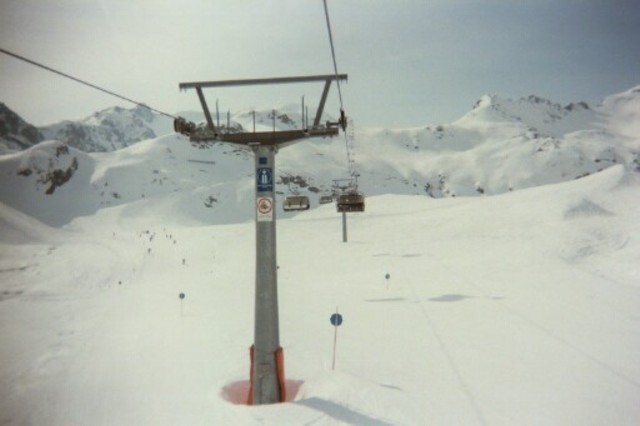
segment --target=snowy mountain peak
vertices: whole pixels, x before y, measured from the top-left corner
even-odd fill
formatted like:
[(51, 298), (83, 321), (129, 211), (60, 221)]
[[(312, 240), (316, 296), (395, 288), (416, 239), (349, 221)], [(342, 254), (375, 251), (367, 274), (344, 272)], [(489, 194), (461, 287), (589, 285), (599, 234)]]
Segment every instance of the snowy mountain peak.
[(640, 150), (640, 85), (626, 91), (609, 96), (603, 101), (601, 109), (607, 121), (608, 127), (610, 131), (633, 141), (636, 150)]
[(46, 139), (53, 139), (63, 141), (69, 145), (86, 152), (106, 152), (120, 149), (141, 141), (154, 138), (172, 132), (172, 122), (168, 117), (160, 116), (141, 106), (137, 106), (131, 109), (127, 109), (120, 107), (113, 107), (97, 112), (91, 116), (78, 122), (66, 121), (45, 127), (41, 129)]
[(130, 123), (134, 123), (151, 125), (156, 121), (156, 117), (152, 111), (145, 107), (138, 105), (131, 109), (127, 109), (117, 106), (106, 109), (95, 113), (91, 116), (81, 121), (82, 122), (89, 125), (111, 125), (111, 123), (121, 123), (124, 125), (129, 125)]
[(173, 124), (170, 118), (155, 113), (143, 106), (139, 106), (129, 109), (118, 107), (107, 108), (79, 121), (66, 121), (38, 128), (28, 123), (3, 104), (0, 104), (0, 154), (22, 150), (34, 145), (43, 140), (57, 140), (65, 143), (74, 148), (87, 152), (107, 152), (117, 150), (144, 140), (152, 139), (173, 132)]
[(43, 140), (43, 136), (37, 128), (23, 120), (20, 116), (10, 109), (4, 103), (0, 103), (0, 153), (5, 152), (24, 149)]
[(484, 95), (477, 101), (472, 110), (455, 123), (461, 126), (469, 128), (484, 128), (497, 125), (526, 129), (542, 135), (553, 137), (560, 137), (568, 133), (586, 128), (596, 119), (596, 113), (584, 102), (571, 103), (565, 106), (552, 102), (547, 99), (534, 95), (514, 100), (491, 95)]
[(481, 97), (472, 108), (474, 110), (478, 109), (478, 110), (487, 108), (491, 108), (494, 103), (496, 99), (495, 95), (486, 94), (482, 96)]
[[(387, 194), (410, 194), (434, 197), (484, 196), (584, 177), (618, 164), (634, 172), (640, 170), (640, 132), (632, 133), (640, 124), (640, 90), (634, 89), (608, 98), (596, 109), (580, 102), (563, 106), (536, 96), (512, 100), (486, 94), (468, 114), (452, 124), (400, 130), (355, 129), (349, 141), (351, 159), (360, 175), (359, 189), (369, 196)], [(0, 174), (4, 177), (0, 190), (0, 201), (50, 225), (61, 226), (83, 215), (118, 206), (139, 216), (145, 211), (170, 210), (171, 216), (198, 223), (227, 223), (249, 220), (253, 213), (253, 163), (251, 153), (240, 147), (222, 143), (196, 144), (181, 135), (170, 134), (160, 137), (147, 137), (150, 126), (161, 120), (142, 108), (126, 109), (117, 107), (101, 111), (81, 122), (68, 124), (58, 130), (66, 138), (40, 143), (27, 150), (0, 157)], [(309, 196), (312, 207), (318, 206), (320, 195), (330, 193), (334, 179), (344, 178), (348, 170), (343, 141), (311, 138), (281, 151), (278, 156), (278, 169), (274, 179), (279, 204), (287, 194), (301, 193)], [(229, 116), (230, 126), (250, 132), (255, 124), (256, 131), (299, 128), (302, 121), (301, 107), (292, 104), (278, 110), (244, 111)], [(70, 141), (88, 139), (110, 143), (88, 147), (93, 151), (117, 150), (107, 155), (89, 154), (86, 143), (78, 150)], [(131, 142), (133, 134), (147, 141)], [(226, 125), (227, 116), (220, 116), (220, 126)]]

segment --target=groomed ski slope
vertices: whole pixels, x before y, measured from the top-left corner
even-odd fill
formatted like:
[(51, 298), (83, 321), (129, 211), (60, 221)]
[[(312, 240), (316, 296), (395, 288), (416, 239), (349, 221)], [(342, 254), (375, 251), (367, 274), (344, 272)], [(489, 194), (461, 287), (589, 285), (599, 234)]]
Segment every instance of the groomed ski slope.
[[(434, 199), (423, 196), (386, 195), (367, 199), (367, 212), (349, 216), (349, 243), (341, 243), (341, 219), (330, 204), (278, 222), (280, 329), (289, 395), (287, 403), (255, 407), (240, 405), (249, 375), (249, 350), (253, 338), (254, 222), (207, 226), (186, 226), (162, 210), (137, 211), (134, 218), (124, 206), (103, 209), (59, 229), (50, 228), (1, 204), (0, 288), (0, 423), (4, 425), (326, 425), (349, 424), (378, 425), (636, 425), (640, 416), (640, 239), (640, 187), (637, 176), (617, 166), (583, 179), (490, 197)], [(345, 321), (338, 330), (336, 369), (331, 369), (334, 330), (328, 319), (337, 306)]]

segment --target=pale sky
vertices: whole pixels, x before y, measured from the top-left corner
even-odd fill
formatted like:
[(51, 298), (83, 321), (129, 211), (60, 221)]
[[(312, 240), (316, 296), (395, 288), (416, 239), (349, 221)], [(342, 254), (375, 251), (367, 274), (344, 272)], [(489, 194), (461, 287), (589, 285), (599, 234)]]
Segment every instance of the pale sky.
[[(563, 104), (575, 101), (600, 102), (603, 97), (640, 85), (640, 0), (328, 0), (339, 73), (349, 74), (349, 81), (341, 86), (345, 110), (357, 127), (406, 127), (448, 123), (467, 113), (481, 95), (489, 93), (513, 99), (535, 94)], [(323, 74), (334, 73), (322, 0), (0, 0), (0, 47), (169, 113), (201, 109), (195, 91), (180, 92), (177, 85), (181, 82)], [(35, 126), (85, 117), (105, 107), (132, 105), (0, 53), (0, 100)], [(302, 95), (314, 108), (322, 90), (322, 83), (281, 86), (209, 89), (204, 92), (212, 109), (217, 98), (222, 111), (299, 104)], [(326, 112), (338, 115), (338, 95), (334, 83)]]

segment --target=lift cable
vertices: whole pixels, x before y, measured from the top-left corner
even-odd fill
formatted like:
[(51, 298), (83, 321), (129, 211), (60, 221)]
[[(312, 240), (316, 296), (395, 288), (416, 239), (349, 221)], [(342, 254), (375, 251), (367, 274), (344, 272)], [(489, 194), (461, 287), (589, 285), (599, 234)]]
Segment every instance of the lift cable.
[(133, 100), (98, 86), (75, 77), (42, 64), (24, 57), (1, 48), (0, 47), (0, 52), (41, 68), (59, 75), (74, 81), (110, 95), (134, 104), (138, 106), (143, 107), (162, 115), (175, 119), (178, 118), (173, 115), (167, 113), (153, 108), (144, 103)]
[[(323, 0), (325, 14), (328, 33), (335, 74), (338, 76), (338, 70), (333, 39), (332, 34), (329, 15), (327, 3), (327, 0)], [(344, 114), (344, 108), (339, 79), (336, 79), (340, 105), (340, 121), (342, 124), (343, 130), (346, 130), (346, 118)], [(355, 173), (353, 170), (353, 163), (351, 158), (351, 154), (349, 146), (349, 141), (345, 132), (345, 142), (347, 161), (349, 175), (353, 176)]]
[[(337, 78), (338, 74), (338, 71), (332, 34), (330, 22), (328, 9), (326, 0), (323, 0), (325, 14), (328, 33), (330, 43), (332, 58), (333, 59), (334, 71)], [(341, 111), (343, 111), (343, 102), (341, 92), (339, 79), (337, 79), (336, 82), (338, 90)]]

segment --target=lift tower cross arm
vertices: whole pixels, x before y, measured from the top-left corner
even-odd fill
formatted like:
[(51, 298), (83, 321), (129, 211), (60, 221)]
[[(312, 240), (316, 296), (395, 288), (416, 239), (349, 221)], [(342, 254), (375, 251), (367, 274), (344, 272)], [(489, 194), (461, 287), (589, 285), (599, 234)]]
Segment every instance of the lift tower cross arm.
[[(345, 74), (331, 75), (319, 75), (265, 78), (212, 81), (185, 82), (178, 85), (181, 90), (196, 89), (207, 123), (206, 128), (197, 128), (194, 123), (189, 123), (179, 117), (174, 123), (175, 131), (189, 136), (191, 140), (196, 142), (217, 141), (243, 145), (259, 143), (265, 145), (276, 145), (293, 142), (299, 139), (310, 137), (329, 137), (338, 135), (338, 126), (341, 122), (334, 123), (328, 122), (325, 127), (320, 124), (330, 86), (333, 81), (346, 81), (349, 77)], [(204, 88), (259, 85), (302, 83), (311, 82), (325, 82), (312, 127), (308, 129), (303, 128), (295, 130), (288, 130), (268, 132), (222, 132), (214, 126), (203, 92)]]
[(255, 85), (294, 83), (301, 83), (323, 81), (333, 81), (338, 79), (342, 81), (346, 81), (348, 77), (346, 74), (341, 74), (324, 75), (300, 76), (267, 78), (245, 79), (231, 80), (209, 81), (180, 83), (179, 85), (180, 89), (185, 89), (198, 87), (219, 87), (232, 86)]

